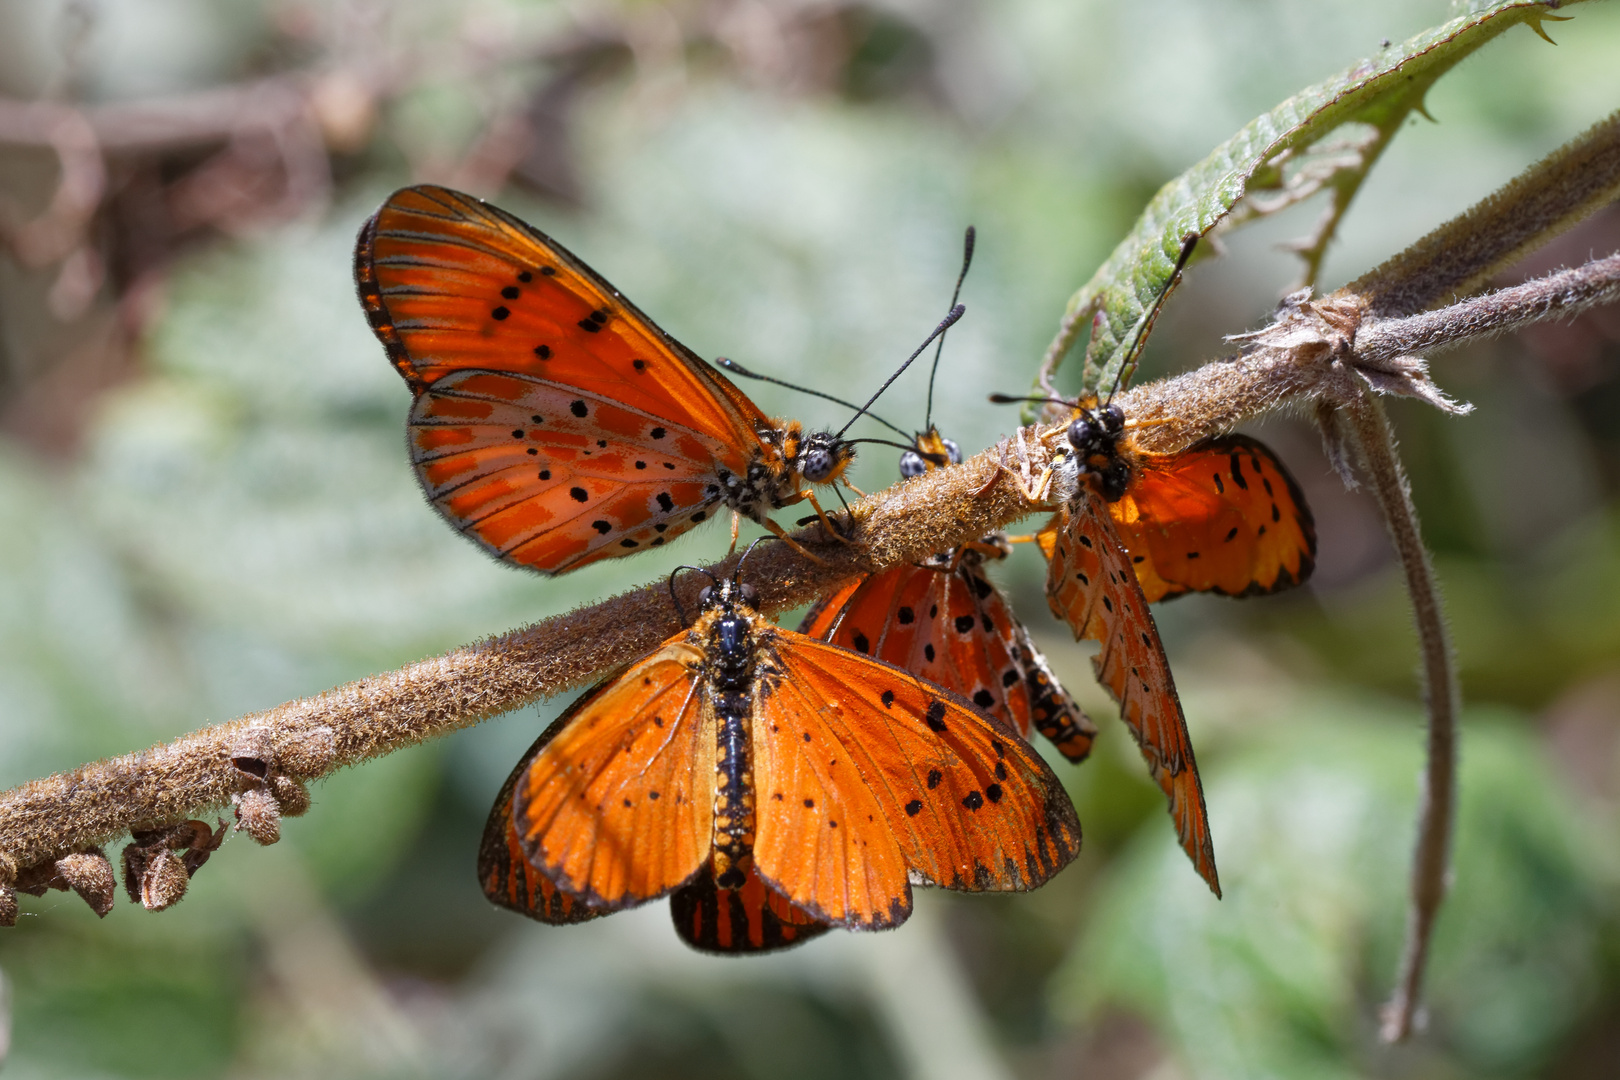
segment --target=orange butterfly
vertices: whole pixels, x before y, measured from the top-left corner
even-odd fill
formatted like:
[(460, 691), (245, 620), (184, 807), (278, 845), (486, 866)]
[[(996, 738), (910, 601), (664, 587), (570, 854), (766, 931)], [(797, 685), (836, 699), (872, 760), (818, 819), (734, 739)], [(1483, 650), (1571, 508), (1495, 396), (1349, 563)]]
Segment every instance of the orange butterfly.
[(770, 419), (725, 377), (663, 331), (563, 246), (498, 208), (445, 188), (423, 185), (396, 191), (360, 230), (354, 263), (359, 295), (371, 326), (415, 396), (408, 423), (410, 455), (427, 498), (452, 525), (498, 558), (551, 574), (663, 544), (708, 518), (722, 502), (733, 511), (733, 543), (740, 514), (783, 535), (768, 513), (807, 498), (827, 520), (806, 484), (838, 482), (855, 454), (841, 433), (805, 432), (800, 422)]
[(1096, 640), (1103, 646), (1093, 661), (1099, 680), (1118, 702), (1153, 776), (1167, 796), (1183, 848), (1218, 897), (1220, 892), (1202, 787), (1183, 713), (1148, 602), (1195, 590), (1240, 596), (1277, 591), (1303, 582), (1313, 569), (1316, 543), (1313, 519), (1297, 484), (1279, 460), (1261, 443), (1240, 435), (1222, 436), (1177, 454), (1152, 454), (1139, 449), (1117, 404), (1100, 406), (1092, 395), (1080, 403), (1065, 433), (1070, 448), (1056, 466), (1056, 490), (1065, 505), (1037, 537), (1049, 560), (1048, 599), (1054, 613), (1068, 622), (1078, 639)]
[[(1012, 548), (1004, 534), (995, 533), (917, 564), (902, 564), (851, 582), (817, 603), (800, 626), (801, 632), (888, 662), (963, 695), (1028, 738), (1035, 729), (1054, 743), (1067, 760), (1078, 763), (1088, 756), (1097, 728), (1067, 695), (1007, 601), (985, 574), (986, 559), (1006, 559)], [(901, 474), (913, 477), (946, 462), (961, 463), (961, 450), (931, 426), (901, 458)]]
[(700, 618), (648, 656), (593, 688), (550, 728), (511, 777), (486, 828), (480, 872), (492, 900), (550, 921), (567, 921), (637, 905), (668, 893), (683, 937), (701, 947), (743, 951), (791, 944), (829, 925), (868, 930), (896, 926), (909, 916), (914, 881), (967, 891), (1021, 890), (1041, 884), (1077, 854), (1081, 831), (1068, 796), (1045, 763), (1006, 727), (951, 694), (896, 668), (773, 625), (757, 614), (752, 588), (732, 580), (705, 589)]

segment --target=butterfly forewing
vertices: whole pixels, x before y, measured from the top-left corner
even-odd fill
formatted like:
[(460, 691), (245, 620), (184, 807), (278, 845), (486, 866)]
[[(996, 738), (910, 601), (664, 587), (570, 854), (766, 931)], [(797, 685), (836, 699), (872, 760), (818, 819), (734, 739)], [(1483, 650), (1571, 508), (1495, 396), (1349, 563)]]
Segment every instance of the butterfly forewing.
[(825, 933), (831, 927), (798, 908), (762, 881), (751, 866), (740, 889), (721, 888), (707, 869), (692, 882), (671, 895), (670, 912), (678, 935), (689, 945), (702, 951), (727, 954), (756, 953), (788, 948)]
[(827, 921), (868, 928), (894, 925), (910, 913), (910, 877), (969, 892), (1037, 887), (1074, 857), (1080, 842), (1079, 825), (1068, 797), (1048, 767), (1011, 729), (975, 710), (964, 701), (899, 669), (791, 632), (772, 630), (762, 639), (755, 740), (756, 800), (761, 812), (754, 853), (761, 877), (796, 903)]
[(557, 731), (553, 726), (532, 745), (507, 779), (496, 799), (481, 840), (477, 868), (479, 880), (487, 898), (495, 904), (550, 924), (568, 924), (586, 921), (608, 912), (591, 908), (575, 897), (563, 891), (530, 864), (518, 836), (513, 815), (513, 791), (534, 758)]
[(667, 893), (692, 879), (708, 861), (712, 840), (716, 741), (713, 721), (693, 672), (704, 657), (682, 634), (618, 676), (599, 684), (554, 725), (554, 736), (526, 765), (514, 789), (514, 820), (522, 848), (530, 863), (563, 889), (595, 907), (614, 909), (638, 904)]
[(1314, 567), (1316, 540), (1313, 518), (1296, 481), (1265, 445), (1241, 435), (1229, 435), (1173, 455), (1143, 455), (1123, 497), (1107, 506), (1117, 533), (1131, 556), (1148, 602), (1192, 591), (1211, 591), (1236, 596), (1275, 592), (1304, 582)]
[(455, 526), (501, 557), (550, 573), (657, 544), (691, 526), (719, 497), (718, 470), (741, 475), (758, 452), (775, 453), (759, 437), (771, 425), (729, 381), (671, 338), (562, 246), (494, 207), (443, 188), (421, 186), (394, 193), (362, 231), (356, 253), (356, 282), (373, 328), (416, 395), (409, 432), (413, 461), (430, 500)]
[(1099, 641), (1101, 648), (1092, 661), (1100, 681), (1115, 698), (1154, 778), (1166, 795), (1181, 845), (1217, 896), (1221, 895), (1203, 793), (1183, 712), (1158, 633), (1127, 553), (1116, 535), (1100, 499), (1085, 482), (1040, 539), (1050, 558), (1047, 594), (1054, 614), (1068, 622), (1078, 639)]

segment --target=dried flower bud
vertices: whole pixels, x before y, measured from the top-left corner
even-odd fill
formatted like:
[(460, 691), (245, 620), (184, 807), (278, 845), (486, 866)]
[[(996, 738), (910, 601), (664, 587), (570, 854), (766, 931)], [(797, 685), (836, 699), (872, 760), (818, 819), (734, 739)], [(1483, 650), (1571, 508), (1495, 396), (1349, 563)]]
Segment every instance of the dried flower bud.
[(238, 830), (244, 831), (258, 843), (266, 846), (277, 842), (279, 838), (280, 807), (274, 797), (266, 788), (258, 787), (243, 792), (234, 798)]
[(160, 912), (178, 902), (185, 894), (190, 878), (181, 858), (172, 851), (161, 849), (154, 853), (140, 880), (139, 900), (146, 909)]
[(18, 869), (15, 860), (8, 852), (0, 851), (0, 886), (10, 886), (15, 883)]
[(277, 800), (282, 815), (288, 817), (297, 817), (306, 813), (311, 804), (311, 798), (306, 786), (300, 781), (281, 773), (274, 773), (270, 779), (270, 790)]
[(83, 899), (99, 917), (105, 917), (113, 906), (116, 884), (113, 869), (103, 853), (97, 850), (71, 854), (57, 860), (55, 865), (57, 876)]
[(18, 915), (18, 904), (17, 895), (14, 889), (8, 885), (0, 885), (0, 928), (15, 926)]
[(134, 841), (123, 848), (121, 855), (123, 878), (126, 894), (132, 903), (141, 901), (141, 882), (151, 862), (154, 850), (143, 841), (143, 831), (131, 830)]

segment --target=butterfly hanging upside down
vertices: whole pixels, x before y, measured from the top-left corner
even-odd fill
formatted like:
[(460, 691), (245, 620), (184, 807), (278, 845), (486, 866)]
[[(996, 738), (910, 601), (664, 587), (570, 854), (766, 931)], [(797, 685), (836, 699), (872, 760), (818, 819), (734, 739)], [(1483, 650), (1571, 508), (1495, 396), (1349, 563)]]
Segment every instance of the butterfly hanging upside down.
[(585, 695), (539, 739), (506, 783), (486, 828), (478, 873), (491, 900), (547, 922), (576, 922), (671, 894), (677, 929), (690, 944), (717, 952), (759, 951), (796, 943), (830, 926), (870, 930), (896, 926), (910, 915), (913, 882), (967, 891), (1022, 890), (1041, 885), (1077, 854), (1081, 831), (1067, 794), (1046, 764), (1008, 728), (953, 695), (895, 667), (774, 626), (757, 614), (752, 588), (730, 579), (704, 590), (702, 613), (689, 629)]
[(354, 260), (359, 296), (374, 331), (415, 396), (408, 423), (410, 455), (428, 500), (453, 526), (500, 559), (550, 574), (664, 544), (708, 518), (721, 503), (733, 510), (733, 544), (741, 515), (782, 534), (769, 513), (807, 498), (827, 522), (809, 487), (839, 482), (856, 451), (839, 433), (805, 431), (799, 422), (770, 419), (729, 380), (662, 330), (562, 245), (492, 205), (444, 188), (421, 184), (394, 193), (361, 229)]
[(1140, 449), (1120, 407), (1089, 397), (1076, 404), (1071, 422), (1048, 433), (1068, 444), (1055, 466), (1053, 492), (1064, 505), (1037, 537), (1049, 561), (1047, 593), (1052, 612), (1069, 623), (1077, 639), (1098, 641), (1102, 648), (1092, 660), (1100, 682), (1110, 690), (1168, 802), (1183, 847), (1217, 896), (1220, 891), (1201, 782), (1180, 702), (1148, 603), (1198, 590), (1241, 596), (1275, 592), (1305, 581), (1314, 566), (1316, 540), (1312, 516), (1297, 483), (1269, 448), (1242, 435), (1220, 436), (1175, 454), (1153, 454)]
[[(901, 564), (852, 582), (818, 602), (806, 616), (800, 631), (896, 665), (963, 695), (1028, 738), (1038, 729), (1071, 763), (1088, 757), (1097, 728), (1067, 695), (1008, 602), (986, 575), (986, 561), (1006, 559), (1012, 548), (1004, 534), (994, 533), (915, 564)], [(910, 478), (947, 463), (961, 464), (961, 450), (930, 425), (901, 456), (900, 473)]]

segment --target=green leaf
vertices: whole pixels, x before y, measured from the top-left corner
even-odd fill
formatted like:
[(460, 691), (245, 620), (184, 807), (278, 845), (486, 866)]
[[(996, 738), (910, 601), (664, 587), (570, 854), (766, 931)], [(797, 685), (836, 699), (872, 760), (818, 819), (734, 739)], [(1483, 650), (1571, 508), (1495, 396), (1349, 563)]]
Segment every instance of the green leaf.
[[(1088, 321), (1092, 329), (1082, 381), (1088, 389), (1129, 381), (1130, 345), (1171, 276), (1186, 237), (1204, 237), (1219, 224), (1234, 225), (1290, 205), (1325, 187), (1334, 193), (1333, 211), (1319, 232), (1301, 247), (1311, 278), (1335, 226), (1361, 182), (1407, 116), (1421, 105), (1430, 86), (1462, 59), (1513, 26), (1526, 22), (1537, 31), (1556, 5), (1505, 0), (1426, 31), (1293, 96), (1252, 121), (1197, 164), (1161, 188), (1108, 259), (1069, 302), (1058, 334), (1044, 357), (1039, 381), (1046, 385)], [(1250, 199), (1239, 216), (1233, 213), (1245, 197), (1267, 191), (1279, 193), (1269, 201)]]

